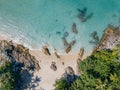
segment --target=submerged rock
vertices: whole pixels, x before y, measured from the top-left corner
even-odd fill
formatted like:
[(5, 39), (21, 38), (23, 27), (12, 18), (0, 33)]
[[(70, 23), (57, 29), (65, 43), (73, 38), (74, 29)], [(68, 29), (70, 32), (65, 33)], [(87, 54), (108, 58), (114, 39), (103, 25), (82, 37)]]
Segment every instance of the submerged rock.
[(79, 13), (77, 16), (80, 20), (81, 22), (85, 22), (89, 19), (92, 18), (93, 14), (92, 12), (88, 15), (86, 15), (87, 11), (87, 10), (86, 6), (84, 9), (83, 7), (83, 10), (78, 9)]
[(63, 43), (66, 48), (69, 44), (66, 39), (67, 38), (63, 38)]
[(91, 36), (93, 40), (89, 42), (96, 45), (98, 44), (100, 40), (99, 41), (99, 36), (98, 36), (96, 31), (95, 30), (92, 34), (91, 32)]
[(68, 37), (69, 35), (68, 31), (67, 33), (66, 31), (64, 34), (64, 37)]
[(70, 45), (73, 46), (75, 45), (76, 41), (77, 40), (72, 40), (74, 41), (71, 41)]
[(72, 31), (73, 33), (78, 34), (78, 29), (77, 31), (76, 24), (74, 22), (72, 26)]

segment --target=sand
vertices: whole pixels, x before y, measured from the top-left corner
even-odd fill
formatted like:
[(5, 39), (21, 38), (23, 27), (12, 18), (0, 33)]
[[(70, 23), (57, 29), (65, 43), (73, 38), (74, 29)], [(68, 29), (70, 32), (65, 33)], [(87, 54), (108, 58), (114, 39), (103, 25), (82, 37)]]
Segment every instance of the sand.
[[(51, 56), (43, 54), (41, 51), (33, 50), (30, 51), (30, 52), (38, 61), (41, 68), (40, 70), (35, 72), (34, 75), (34, 76), (38, 76), (40, 78), (40, 82), (38, 82), (38, 86), (34, 88), (36, 89), (34, 90), (52, 90), (54, 89), (54, 85), (56, 80), (61, 78), (64, 73), (66, 68), (69, 66), (71, 66), (73, 69), (76, 75), (78, 75), (77, 65), (77, 61), (78, 55), (76, 54), (60, 54), (62, 55), (58, 54), (60, 55), (60, 59), (57, 58), (53, 52), (51, 55)], [(50, 68), (50, 66), (53, 61), (56, 63), (57, 69), (58, 70), (54, 71)], [(10, 41), (5, 35), (1, 34), (0, 35), (0, 40), (8, 40)], [(84, 58), (88, 56), (86, 53), (83, 57)], [(64, 66), (63, 64), (64, 61)]]
[[(40, 88), (43, 88), (45, 90), (53, 90), (54, 88), (54, 86), (52, 85), (54, 85), (56, 80), (61, 78), (65, 71), (65, 70), (68, 66), (72, 67), (76, 75), (80, 75), (78, 74), (77, 61), (78, 55), (76, 54), (61, 54), (60, 56), (61, 58), (59, 59), (56, 57), (54, 53), (49, 56), (44, 54), (40, 51), (31, 51), (31, 54), (34, 55), (39, 62), (40, 68), (41, 66), (41, 70), (35, 72), (35, 76), (36, 74), (39, 78), (40, 76), (41, 81), (39, 82), (39, 86), (35, 88), (37, 89), (35, 90), (40, 90)], [(56, 63), (57, 67), (57, 71), (53, 71), (50, 67), (50, 66), (53, 61)], [(83, 57), (83, 59), (87, 57), (89, 54), (85, 54)], [(64, 61), (64, 65), (62, 64)]]
[[(53, 84), (54, 84), (56, 79), (58, 79), (62, 76), (65, 71), (65, 67), (66, 69), (69, 65), (70, 66), (74, 69), (76, 75), (77, 73), (77, 62), (76, 64), (77, 59), (77, 55), (68, 55), (70, 54), (66, 55), (68, 54), (64, 55), (60, 55), (61, 59), (57, 59), (57, 58), (53, 53), (51, 56), (47, 56), (42, 53), (39, 51), (32, 51), (31, 54), (34, 55), (39, 62), (41, 69), (41, 70), (35, 72), (35, 76), (36, 75), (41, 78), (41, 81), (39, 82), (39, 86), (35, 89), (38, 90), (40, 89), (40, 87), (44, 88), (44, 90), (52, 90), (54, 89)], [(50, 68), (50, 66), (53, 61), (56, 63), (57, 69), (58, 70), (54, 71)], [(64, 65), (61, 63), (64, 62)]]

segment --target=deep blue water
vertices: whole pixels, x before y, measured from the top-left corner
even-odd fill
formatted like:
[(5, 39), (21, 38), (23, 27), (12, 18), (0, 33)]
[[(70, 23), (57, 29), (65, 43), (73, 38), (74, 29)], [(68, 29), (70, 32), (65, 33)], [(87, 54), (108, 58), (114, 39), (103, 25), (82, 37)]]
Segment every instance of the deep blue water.
[[(89, 42), (91, 39), (90, 35), (93, 31), (97, 31), (99, 36), (101, 37), (105, 28), (110, 24), (117, 26), (120, 24), (120, 0), (0, 0), (0, 31), (1, 33), (5, 33), (7, 36), (9, 33), (9, 37), (13, 40), (26, 46), (32, 49), (41, 49), (42, 46), (48, 44), (50, 49), (56, 48), (59, 52), (64, 52), (64, 47), (62, 39), (64, 32), (68, 32), (69, 36), (67, 37), (67, 41), (70, 42), (73, 40), (76, 40), (76, 43), (71, 52), (75, 52), (79, 51), (80, 47), (84, 47), (87, 53), (88, 52), (94, 47)], [(91, 13), (93, 13), (93, 16), (85, 22), (81, 22), (77, 17), (79, 13), (78, 9), (82, 9), (86, 7), (87, 8), (86, 15), (87, 16)], [(78, 34), (77, 35), (73, 33), (72, 32), (72, 27), (73, 23), (76, 23)]]

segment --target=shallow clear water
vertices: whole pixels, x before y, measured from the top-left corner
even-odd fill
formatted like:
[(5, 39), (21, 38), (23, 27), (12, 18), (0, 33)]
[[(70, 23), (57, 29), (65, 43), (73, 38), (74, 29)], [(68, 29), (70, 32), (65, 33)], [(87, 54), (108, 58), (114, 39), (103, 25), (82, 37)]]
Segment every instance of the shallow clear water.
[[(15, 41), (23, 44), (33, 49), (39, 49), (44, 45), (48, 44), (51, 49), (55, 48), (60, 52), (64, 52), (64, 47), (62, 39), (64, 32), (68, 31), (69, 35), (67, 38), (68, 42), (72, 41), (73, 40), (77, 40), (77, 42), (74, 47), (73, 47), (71, 52), (75, 52), (79, 51), (80, 47), (84, 47), (87, 53), (88, 52), (94, 47), (88, 42), (91, 40), (90, 35), (93, 31), (97, 31), (100, 37), (101, 37), (105, 28), (110, 24), (118, 26), (120, 23), (120, 0), (0, 0), (0, 32), (7, 34), (9, 34), (10, 38)], [(87, 7), (87, 15), (89, 15), (92, 11), (93, 13), (93, 17), (89, 19), (85, 22), (81, 22), (78, 18), (77, 16), (79, 13), (77, 9), (84, 9), (82, 8)], [(72, 23), (76, 23), (78, 31), (78, 35), (73, 34), (72, 31)]]

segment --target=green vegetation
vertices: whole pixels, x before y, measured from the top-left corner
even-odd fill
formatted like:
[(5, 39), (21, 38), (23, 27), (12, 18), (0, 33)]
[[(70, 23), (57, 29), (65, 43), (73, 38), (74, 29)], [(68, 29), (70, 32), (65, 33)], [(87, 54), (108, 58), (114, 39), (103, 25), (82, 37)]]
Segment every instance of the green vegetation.
[(117, 46), (115, 49), (111, 50), (104, 50), (98, 51), (89, 57), (79, 63), (78, 66), (80, 74), (81, 74), (79, 78), (78, 78), (68, 86), (67, 85), (68, 81), (67, 81), (63, 78), (59, 79), (55, 85), (55, 90), (120, 90), (120, 47)]
[(6, 62), (5, 65), (4, 64), (1, 68), (0, 66), (0, 75), (1, 73), (0, 80), (0, 89), (3, 90), (14, 90), (15, 88), (15, 74), (13, 72), (12, 64), (10, 62)]

